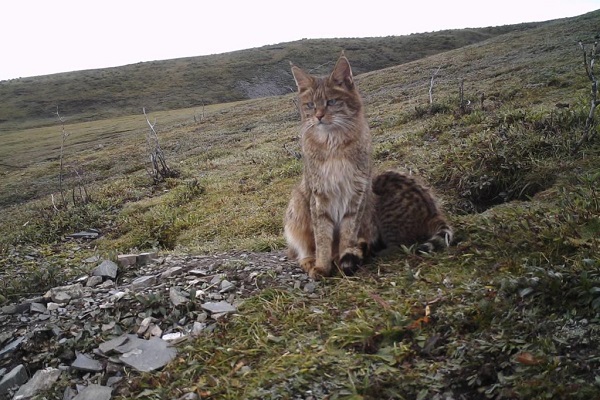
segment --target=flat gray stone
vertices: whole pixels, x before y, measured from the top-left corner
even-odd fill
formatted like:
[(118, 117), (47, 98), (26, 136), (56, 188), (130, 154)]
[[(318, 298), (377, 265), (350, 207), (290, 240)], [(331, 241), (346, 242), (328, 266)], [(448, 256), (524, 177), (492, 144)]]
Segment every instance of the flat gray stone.
[(149, 275), (147, 276), (143, 276), (136, 279), (131, 283), (132, 288), (135, 289), (141, 289), (154, 285), (157, 281), (157, 277), (154, 275)]
[(105, 278), (115, 279), (117, 275), (118, 271), (118, 265), (112, 261), (108, 260), (104, 260), (101, 264), (96, 267), (92, 272), (92, 275), (94, 276), (107, 277)]
[(0, 358), (3, 358), (5, 355), (10, 353), (19, 347), (21, 343), (25, 340), (25, 336), (21, 336), (9, 343), (4, 347), (0, 350)]
[(169, 297), (171, 301), (172, 304), (176, 307), (182, 304), (186, 304), (189, 300), (189, 294), (183, 291), (181, 288), (177, 287), (171, 287), (169, 290)]
[(40, 392), (51, 388), (61, 374), (61, 370), (54, 368), (45, 368), (47, 369), (38, 370), (30, 380), (22, 386), (19, 389), (15, 395), (14, 400), (21, 400), (28, 399)]
[(309, 293), (313, 293), (316, 289), (317, 286), (316, 283), (312, 282), (308, 282), (304, 287), (304, 292)]
[(27, 302), (23, 302), (25, 303), (7, 305), (2, 307), (0, 310), (3, 314), (11, 314), (9, 315), (20, 313), (18, 314), (23, 313), (27, 311), (29, 311), (31, 303)]
[(129, 335), (125, 334), (107, 341), (102, 343), (99, 345), (99, 349), (103, 354), (107, 354), (111, 352), (118, 347), (124, 344), (128, 339), (128, 336)]
[(78, 395), (73, 398), (73, 400), (111, 400), (112, 388), (95, 384), (91, 384), (81, 391)]
[(131, 339), (122, 347), (126, 346), (132, 349), (118, 357), (125, 364), (141, 372), (149, 372), (161, 368), (169, 362), (176, 356), (177, 352), (175, 348), (169, 346), (167, 342), (159, 338), (153, 337), (149, 340), (137, 339)]
[(100, 256), (96, 255), (94, 255), (82, 261), (85, 263), (98, 263), (96, 262), (100, 261)]
[(90, 230), (82, 231), (73, 234), (67, 235), (67, 238), (80, 239), (96, 239), (99, 235), (99, 231), (91, 229)]
[(147, 252), (143, 253), (140, 253), (137, 257), (137, 264), (140, 265), (145, 265), (147, 264), (158, 257), (158, 254), (155, 252)]
[(72, 368), (82, 371), (91, 372), (99, 372), (103, 370), (103, 366), (102, 363), (82, 353), (77, 353), (77, 356), (75, 360), (71, 365)]
[(17, 386), (19, 386), (26, 382), (28, 378), (28, 375), (24, 365), (20, 364), (12, 369), (12, 370), (2, 377), (0, 381), (0, 396), (8, 393), (8, 390)]
[(86, 283), (86, 287), (94, 287), (102, 283), (103, 279), (103, 277), (101, 276), (91, 276), (87, 279)]
[(72, 299), (77, 299), (83, 297), (84, 293), (83, 286), (79, 283), (63, 286), (53, 288), (48, 291), (44, 297), (51, 300), (56, 303), (63, 304), (68, 303)]
[(191, 332), (191, 336), (195, 337), (200, 335), (205, 328), (206, 328), (207, 324), (203, 322), (199, 322), (195, 321), (193, 324)]
[(137, 261), (137, 255), (135, 254), (124, 254), (122, 255), (118, 255), (117, 258), (118, 263), (123, 267), (132, 266), (130, 265), (135, 265)]
[(221, 281), (220, 286), (220, 293), (225, 293), (230, 291), (235, 290), (235, 284), (225, 279)]
[(118, 353), (123, 354), (131, 351), (135, 349), (138, 344), (138, 341), (145, 341), (144, 339), (140, 339), (137, 335), (133, 334), (125, 334), (121, 337), (125, 337), (125, 341), (120, 345), (114, 348), (114, 351)]
[(30, 306), (30, 312), (34, 313), (45, 313), (48, 311), (45, 305), (41, 303), (31, 303)]
[(201, 305), (204, 310), (208, 311), (213, 314), (228, 313), (237, 311), (236, 307), (224, 301), (218, 302), (208, 302)]
[(183, 272), (183, 268), (178, 266), (169, 268), (160, 274), (162, 275), (160, 276), (161, 280), (170, 278), (179, 275)]

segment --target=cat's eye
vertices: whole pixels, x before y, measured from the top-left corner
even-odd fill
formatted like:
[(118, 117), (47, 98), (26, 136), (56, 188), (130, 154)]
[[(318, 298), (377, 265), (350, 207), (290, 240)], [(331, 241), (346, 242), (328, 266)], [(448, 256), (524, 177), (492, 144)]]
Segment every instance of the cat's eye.
[(327, 101), (327, 106), (332, 106), (336, 104), (337, 103), (337, 99), (330, 99), (328, 100)]
[(306, 102), (306, 106), (308, 109), (312, 109), (311, 110), (315, 108), (315, 104), (312, 102), (308, 102), (307, 104)]

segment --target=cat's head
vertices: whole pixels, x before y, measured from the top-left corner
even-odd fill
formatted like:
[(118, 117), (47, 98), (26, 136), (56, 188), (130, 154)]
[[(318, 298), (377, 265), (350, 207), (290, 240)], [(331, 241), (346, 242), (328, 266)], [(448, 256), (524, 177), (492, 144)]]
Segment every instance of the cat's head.
[(322, 125), (343, 128), (354, 118), (358, 115), (362, 115), (362, 104), (360, 96), (355, 86), (351, 68), (349, 61), (342, 53), (330, 75), (326, 77), (316, 77), (309, 74), (292, 64), (292, 72), (298, 88), (299, 106), (303, 121), (313, 126)]

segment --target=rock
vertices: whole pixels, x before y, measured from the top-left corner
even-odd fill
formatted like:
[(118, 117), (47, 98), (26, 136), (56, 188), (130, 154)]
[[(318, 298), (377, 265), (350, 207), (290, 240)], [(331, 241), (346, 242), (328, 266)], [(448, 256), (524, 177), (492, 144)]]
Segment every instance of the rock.
[(30, 304), (32, 303), (27, 302), (16, 305), (14, 304), (4, 306), (0, 309), (3, 314), (8, 314), (10, 315), (15, 314), (19, 314), (28, 311), (30, 308)]
[(208, 311), (213, 314), (225, 313), (229, 313), (237, 311), (236, 307), (224, 301), (219, 301), (221, 302), (208, 302), (201, 305), (201, 306), (204, 310)]
[(100, 256), (96, 255), (89, 257), (82, 261), (85, 263), (91, 264), (96, 263), (99, 261), (100, 261)]
[(161, 328), (158, 326), (153, 324), (146, 333), (150, 335), (148, 336), (162, 337), (163, 332)]
[(23, 400), (28, 399), (40, 392), (51, 388), (61, 374), (61, 370), (54, 368), (45, 368), (47, 369), (38, 370), (30, 380), (22, 386), (19, 389), (15, 395), (13, 400)]
[(128, 335), (125, 334), (100, 344), (99, 349), (103, 354), (108, 354), (118, 347), (125, 343), (128, 339)]
[(107, 332), (108, 331), (113, 330), (116, 324), (116, 321), (110, 321), (110, 322), (106, 324), (102, 324), (101, 329), (103, 332)]
[(208, 275), (208, 271), (204, 269), (193, 269), (187, 272), (191, 275), (201, 276), (205, 276)]
[(161, 368), (173, 359), (177, 353), (175, 349), (169, 346), (167, 342), (159, 338), (154, 337), (149, 340), (134, 338), (133, 339), (130, 334), (128, 342), (116, 349), (117, 351), (127, 349), (127, 352), (123, 353), (119, 358), (123, 363), (141, 372), (149, 372)]
[(105, 278), (115, 279), (118, 272), (118, 268), (117, 264), (109, 260), (104, 260), (101, 264), (92, 270), (92, 276), (107, 277)]
[(181, 332), (174, 332), (172, 333), (165, 334), (162, 336), (162, 340), (169, 342), (177, 342), (184, 338), (186, 336)]
[(143, 276), (136, 279), (131, 283), (132, 288), (135, 290), (142, 289), (151, 286), (155, 284), (158, 278), (154, 275), (146, 275), (148, 276)]
[(86, 282), (86, 287), (93, 287), (97, 286), (102, 283), (103, 279), (102, 276), (92, 276), (88, 278)]
[(178, 398), (177, 400), (199, 400), (200, 398), (196, 393), (190, 392)]
[(220, 286), (220, 293), (225, 293), (230, 291), (235, 290), (235, 284), (225, 279), (221, 281)]
[(60, 308), (61, 305), (57, 303), (53, 302), (48, 302), (46, 306), (48, 311), (54, 311)]
[(123, 380), (123, 377), (119, 376), (114, 376), (107, 379), (106, 385), (110, 387), (113, 387)]
[(66, 386), (65, 391), (64, 390), (62, 400), (72, 400), (77, 395), (77, 391), (71, 387), (70, 386)]
[(126, 254), (122, 255), (117, 255), (117, 260), (120, 266), (123, 267), (127, 267), (133, 265), (135, 265), (137, 260), (137, 255), (133, 254)]
[(207, 325), (206, 323), (194, 321), (192, 329), (191, 334), (194, 338), (195, 337), (199, 336), (206, 327)]
[(94, 239), (98, 238), (99, 234), (99, 231), (94, 229), (90, 229), (88, 230), (82, 231), (72, 234), (66, 236), (67, 238), (76, 239)]
[(0, 396), (7, 394), (10, 389), (21, 385), (28, 380), (28, 375), (24, 365), (20, 364), (13, 368), (8, 374), (4, 375), (0, 381)]
[(315, 291), (317, 286), (315, 282), (308, 282), (304, 287), (304, 292), (309, 293), (309, 294), (314, 292)]
[(117, 302), (127, 294), (127, 292), (123, 291), (119, 291), (112, 293), (109, 299), (110, 302)]
[(71, 300), (71, 296), (68, 293), (64, 292), (57, 292), (54, 294), (51, 297), (53, 301), (54, 302), (61, 304), (67, 304)]
[(73, 398), (73, 400), (111, 400), (112, 388), (95, 384), (91, 384), (81, 391), (80, 391), (78, 395)]
[(71, 299), (77, 299), (83, 297), (84, 293), (83, 286), (79, 283), (76, 284), (63, 286), (53, 288), (48, 291), (44, 297), (47, 299), (51, 299), (54, 303), (64, 304), (68, 303)]
[(137, 331), (137, 335), (140, 336), (144, 335), (147, 330), (149, 329), (150, 325), (155, 319), (152, 317), (147, 317), (143, 319)]
[(211, 279), (210, 284), (213, 285), (219, 285), (224, 278), (224, 275), (222, 274), (217, 274)]
[(176, 276), (180, 275), (183, 271), (182, 267), (176, 266), (177, 267), (172, 267), (161, 273), (160, 278), (162, 280), (170, 278)]
[(169, 290), (169, 297), (171, 301), (172, 304), (176, 307), (189, 301), (189, 294), (183, 291), (181, 288), (177, 287), (171, 287)]
[(25, 336), (21, 336), (9, 343), (3, 348), (0, 351), (0, 359), (4, 358), (6, 355), (16, 350), (25, 339)]
[(150, 261), (156, 259), (159, 255), (155, 252), (146, 252), (144, 253), (140, 253), (137, 257), (137, 265), (144, 266), (142, 265), (147, 265)]
[(30, 306), (30, 312), (33, 313), (45, 313), (48, 311), (45, 305), (41, 303), (31, 303)]
[(71, 367), (77, 370), (88, 372), (99, 372), (103, 370), (103, 365), (98, 361), (82, 353), (77, 353), (76, 359), (71, 365)]

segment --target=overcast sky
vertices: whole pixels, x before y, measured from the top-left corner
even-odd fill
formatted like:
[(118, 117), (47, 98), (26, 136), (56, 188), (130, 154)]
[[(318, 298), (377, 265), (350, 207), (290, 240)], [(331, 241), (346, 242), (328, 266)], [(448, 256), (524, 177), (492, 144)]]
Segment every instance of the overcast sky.
[(575, 16), (600, 8), (600, 0), (395, 0), (346, 0), (252, 0), (231, 1), (225, 0), (170, 1), (139, 0), (8, 0), (0, 3), (0, 80), (78, 70), (109, 67), (140, 62), (220, 53), (307, 38), (364, 37), (411, 34), (457, 28), (494, 26)]

